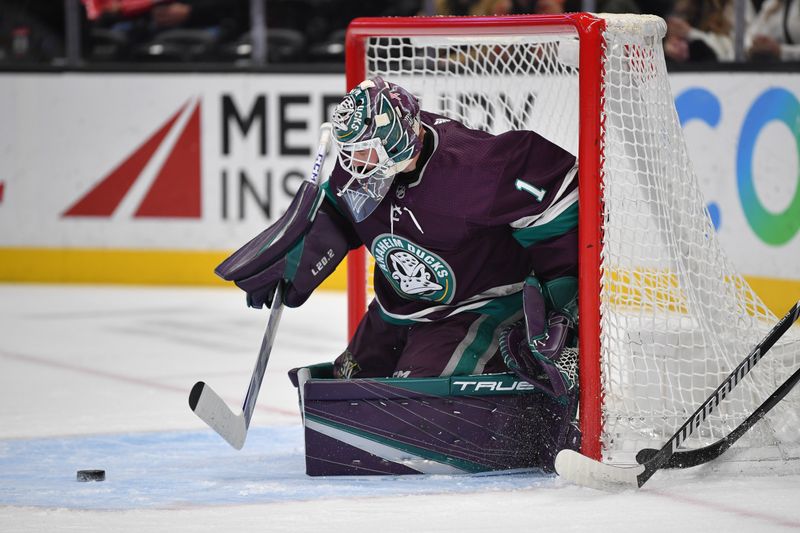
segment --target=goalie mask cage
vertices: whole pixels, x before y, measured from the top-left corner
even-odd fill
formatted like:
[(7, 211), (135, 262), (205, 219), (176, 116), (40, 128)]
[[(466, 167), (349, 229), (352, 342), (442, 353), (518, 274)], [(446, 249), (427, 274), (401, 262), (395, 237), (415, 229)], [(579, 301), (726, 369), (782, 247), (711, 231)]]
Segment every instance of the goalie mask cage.
[[(777, 320), (732, 267), (718, 243), (686, 151), (669, 84), (661, 44), (665, 29), (664, 21), (654, 16), (578, 14), (550, 16), (530, 15), (495, 17), (359, 18), (350, 25), (346, 40), (346, 74), (348, 90), (367, 77), (379, 75), (408, 89), (420, 98), (422, 107), (494, 133), (515, 129), (532, 129), (579, 157), (579, 200), (580, 424), (583, 434), (583, 454), (612, 463), (632, 463), (635, 452), (644, 447), (660, 447), (742, 359)], [(685, 445), (697, 447), (721, 438), (748, 416), (800, 363), (796, 338), (790, 331)], [(798, 456), (798, 391), (737, 444), (738, 458), (787, 460)], [(371, 275), (363, 247), (348, 258), (349, 327), (351, 335), (365, 310)]]

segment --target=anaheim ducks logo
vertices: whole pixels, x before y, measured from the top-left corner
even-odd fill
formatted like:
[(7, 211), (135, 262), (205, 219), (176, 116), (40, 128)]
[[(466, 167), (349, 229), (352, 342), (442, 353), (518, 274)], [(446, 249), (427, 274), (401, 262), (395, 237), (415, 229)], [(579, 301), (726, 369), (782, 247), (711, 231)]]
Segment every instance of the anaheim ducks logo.
[(343, 142), (347, 142), (357, 138), (366, 127), (365, 118), (369, 108), (368, 104), (369, 100), (369, 95), (363, 90), (357, 87), (347, 94), (340, 104), (335, 108), (331, 118), (335, 129), (334, 132), (338, 141)]
[(449, 265), (437, 255), (397, 235), (383, 234), (375, 238), (371, 247), (371, 252), (378, 267), (396, 291), (405, 298), (423, 300), (446, 304), (451, 302), (455, 292), (455, 277)]
[(339, 130), (348, 130), (348, 123), (355, 110), (355, 100), (351, 94), (347, 94), (343, 100), (335, 109), (332, 115), (332, 120), (335, 127)]

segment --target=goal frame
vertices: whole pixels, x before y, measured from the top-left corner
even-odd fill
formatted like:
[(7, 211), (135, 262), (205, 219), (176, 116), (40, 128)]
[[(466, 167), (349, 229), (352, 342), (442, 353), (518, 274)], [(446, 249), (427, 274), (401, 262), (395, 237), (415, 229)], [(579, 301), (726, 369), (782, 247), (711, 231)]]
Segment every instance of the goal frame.
[[(578, 126), (579, 192), (579, 332), (580, 426), (582, 434), (581, 453), (596, 460), (601, 460), (602, 409), (600, 315), (601, 267), (603, 199), (601, 194), (603, 178), (603, 126), (602, 122), (604, 33), (607, 23), (602, 19), (586, 12), (558, 15), (525, 15), (482, 17), (408, 17), (355, 19), (348, 27), (345, 44), (346, 90), (350, 90), (366, 78), (366, 39), (374, 37), (480, 35), (542, 34), (570, 29), (576, 31), (579, 38), (579, 122)], [(348, 254), (347, 278), (348, 294), (348, 336), (352, 336), (366, 309), (367, 264), (364, 246)]]

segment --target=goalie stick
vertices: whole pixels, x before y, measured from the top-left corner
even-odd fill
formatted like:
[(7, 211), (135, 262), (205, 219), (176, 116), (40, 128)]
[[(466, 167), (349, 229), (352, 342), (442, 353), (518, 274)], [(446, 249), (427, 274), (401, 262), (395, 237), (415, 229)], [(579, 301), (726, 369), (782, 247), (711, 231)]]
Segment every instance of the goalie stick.
[[(727, 435), (715, 442), (706, 446), (692, 450), (676, 451), (662, 468), (688, 468), (700, 465), (714, 460), (726, 451), (742, 436), (773, 408), (793, 389), (800, 379), (800, 368), (781, 385), (745, 420)], [(652, 458), (659, 450), (647, 448), (639, 451), (636, 456), (637, 462), (641, 464)]]
[(764, 338), (685, 422), (660, 450), (644, 463), (630, 467), (615, 466), (597, 461), (571, 450), (563, 450), (558, 453), (555, 463), (556, 472), (565, 479), (573, 483), (603, 490), (639, 488), (659, 469), (665, 465), (678, 448), (738, 384), (797, 319), (800, 314), (800, 301), (798, 301)]
[[(200, 381), (193, 386), (189, 396), (189, 405), (193, 412), (237, 450), (243, 448), (249, 426), (274, 342), (278, 324), (283, 310), (283, 287), (279, 282), (272, 300), (270, 315), (242, 408), (240, 413), (234, 413), (216, 392), (204, 382)], [(316, 183), (323, 166), (330, 142), (330, 123), (323, 123), (321, 129), (320, 143), (309, 180)]]
[(239, 450), (243, 447), (256, 401), (266, 369), (283, 307), (282, 301), (283, 293), (283, 288), (279, 283), (272, 301), (270, 315), (248, 389), (240, 413), (235, 414), (212, 388), (202, 381), (197, 382), (192, 388), (189, 398), (189, 404), (194, 413), (226, 440), (230, 445)]

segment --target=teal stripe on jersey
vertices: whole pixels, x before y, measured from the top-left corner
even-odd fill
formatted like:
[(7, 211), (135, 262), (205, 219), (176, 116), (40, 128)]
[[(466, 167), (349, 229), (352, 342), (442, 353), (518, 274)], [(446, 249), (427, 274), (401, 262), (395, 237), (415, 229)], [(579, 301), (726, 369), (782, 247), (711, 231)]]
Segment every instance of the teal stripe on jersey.
[(302, 238), (286, 255), (286, 262), (283, 277), (290, 282), (294, 280), (302, 255), (304, 247), (304, 242), (305, 238)]
[(502, 313), (506, 306), (505, 300), (517, 298), (519, 302), (517, 305), (521, 307), (521, 294), (522, 283), (520, 283), (518, 288), (514, 285), (509, 287), (516, 292), (509, 295), (486, 299), (478, 302), (464, 303), (448, 306), (438, 306), (437, 310), (445, 310), (449, 312), (434, 321), (426, 317), (416, 318), (402, 318), (398, 316), (389, 315), (382, 307), (379, 302), (378, 311), (381, 319), (390, 324), (402, 326), (433, 322), (437, 320), (445, 320), (449, 317), (461, 313), (468, 312), (486, 314), (492, 314), (496, 312)]
[(319, 187), (324, 191), (325, 195), (330, 202), (339, 213), (340, 215), (345, 216), (345, 214), (342, 210), (338, 204), (337, 199), (337, 194), (331, 190), (330, 181), (326, 181)]
[(481, 374), (488, 361), (497, 350), (499, 334), (501, 330), (511, 323), (522, 318), (521, 292), (505, 297), (497, 298), (478, 312), (480, 316), (475, 321), (469, 329), (464, 339), (456, 348), (441, 376)]
[(544, 224), (518, 229), (513, 232), (513, 236), (519, 243), (525, 247), (529, 247), (535, 244), (551, 238), (562, 235), (566, 233), (577, 226), (578, 222), (578, 202), (571, 205), (554, 219)]

